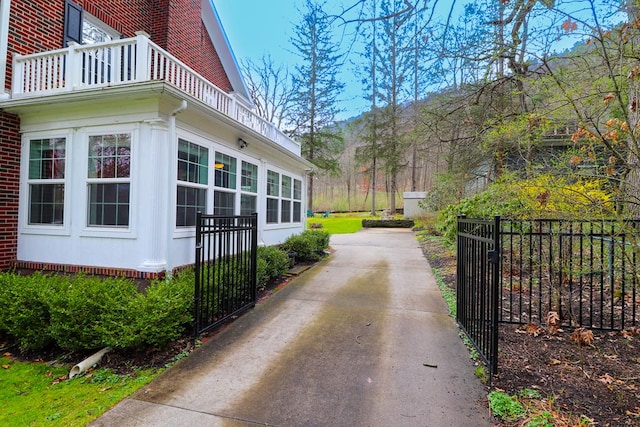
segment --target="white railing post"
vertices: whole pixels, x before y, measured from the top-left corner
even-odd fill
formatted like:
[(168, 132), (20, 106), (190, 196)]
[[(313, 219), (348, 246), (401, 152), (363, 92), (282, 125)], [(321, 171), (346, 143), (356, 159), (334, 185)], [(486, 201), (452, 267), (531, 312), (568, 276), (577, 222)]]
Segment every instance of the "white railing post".
[(238, 107), (237, 102), (234, 96), (230, 96), (230, 100), (229, 109), (228, 113), (230, 117), (234, 118), (235, 120), (240, 121), (240, 119), (238, 111)]
[(82, 81), (81, 76), (83, 71), (82, 62), (82, 57), (83, 53), (77, 51), (77, 47), (82, 46), (74, 42), (69, 42), (68, 45), (67, 64), (64, 72), (65, 88), (67, 91), (71, 91), (80, 86)]
[(149, 50), (149, 45), (150, 35), (143, 31), (135, 31), (136, 37), (135, 81), (137, 82), (150, 80), (151, 68)]
[(19, 54), (15, 53), (13, 54), (12, 67), (13, 72), (12, 79), (12, 94), (22, 94), (24, 91), (24, 62), (18, 60), (23, 56)]

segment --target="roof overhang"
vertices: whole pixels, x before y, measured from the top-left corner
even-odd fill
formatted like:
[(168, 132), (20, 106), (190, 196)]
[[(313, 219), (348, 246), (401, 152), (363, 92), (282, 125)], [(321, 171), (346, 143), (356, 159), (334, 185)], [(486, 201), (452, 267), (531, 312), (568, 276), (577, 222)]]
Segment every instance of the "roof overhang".
[(253, 102), (241, 72), (239, 65), (231, 48), (230, 44), (212, 0), (201, 0), (202, 20), (212, 41), (226, 73), (233, 88), (234, 93), (247, 105), (253, 107)]

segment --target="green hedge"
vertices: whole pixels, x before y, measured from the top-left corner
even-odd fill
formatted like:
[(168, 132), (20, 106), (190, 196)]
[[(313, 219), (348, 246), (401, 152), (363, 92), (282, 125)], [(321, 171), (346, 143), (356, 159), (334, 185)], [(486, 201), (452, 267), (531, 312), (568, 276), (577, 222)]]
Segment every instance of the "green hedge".
[(259, 247), (257, 255), (257, 289), (264, 289), (269, 283), (278, 279), (288, 270), (290, 261), (287, 253), (275, 246), (269, 246), (265, 247)]
[(64, 350), (76, 351), (94, 349), (105, 346), (122, 349), (162, 346), (180, 336), (192, 321), (193, 273), (182, 274), (171, 280), (155, 280), (144, 293), (139, 293), (133, 281), (120, 278), (102, 278), (79, 275), (71, 276), (34, 274), (30, 276), (22, 276), (10, 273), (0, 273), (0, 333), (15, 338), (22, 350), (39, 350), (53, 344)]
[(325, 255), (325, 251), (329, 246), (329, 240), (330, 236), (328, 232), (321, 230), (307, 230), (299, 235), (295, 235), (288, 238), (281, 246), (284, 251), (289, 252), (295, 252), (295, 257), (296, 261), (305, 262), (311, 262), (321, 260)]
[[(27, 276), (0, 272), (0, 334), (17, 340), (21, 350), (40, 350), (52, 345), (68, 351), (90, 350), (108, 346), (118, 349), (140, 349), (150, 347), (161, 347), (181, 336), (192, 323), (192, 316), (194, 289), (194, 271), (189, 269), (170, 279), (153, 281), (144, 292), (140, 293), (133, 281), (121, 278), (102, 278), (80, 275), (71, 276), (35, 274)], [(262, 247), (257, 250), (257, 285), (259, 289), (282, 276), (289, 267), (289, 252), (296, 252), (296, 260), (304, 262), (322, 259), (329, 244), (329, 234), (323, 231), (310, 230), (289, 238), (281, 247)], [(204, 273), (217, 276), (212, 282), (221, 284), (220, 292), (226, 292), (227, 284), (246, 282), (246, 278), (238, 277), (242, 269), (234, 267), (222, 269), (212, 268)]]

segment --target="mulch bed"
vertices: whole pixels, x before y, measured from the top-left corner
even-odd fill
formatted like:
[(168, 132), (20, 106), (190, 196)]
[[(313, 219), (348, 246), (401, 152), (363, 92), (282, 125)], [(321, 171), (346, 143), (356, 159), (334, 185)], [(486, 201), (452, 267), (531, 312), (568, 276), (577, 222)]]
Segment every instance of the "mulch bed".
[[(492, 379), (492, 388), (514, 395), (526, 388), (536, 390), (543, 396), (539, 411), (547, 410), (558, 422), (554, 425), (567, 426), (579, 425), (579, 418), (582, 414), (592, 420), (594, 426), (640, 426), (640, 328), (619, 332), (578, 330), (570, 329), (548, 329), (541, 325), (510, 325), (504, 324), (500, 327), (499, 350), (499, 374)], [(440, 240), (429, 239), (422, 242), (423, 251), (429, 262), (446, 284), (454, 291), (456, 286), (455, 273), (456, 254), (452, 249), (444, 246)], [(520, 420), (512, 423), (496, 420), (496, 425), (507, 426), (527, 425), (528, 420)]]

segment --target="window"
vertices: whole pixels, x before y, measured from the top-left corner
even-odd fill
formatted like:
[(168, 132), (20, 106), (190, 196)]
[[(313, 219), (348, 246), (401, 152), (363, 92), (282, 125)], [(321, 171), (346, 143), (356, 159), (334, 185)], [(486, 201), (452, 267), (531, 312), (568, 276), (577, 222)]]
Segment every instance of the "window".
[(282, 181), (281, 220), (282, 223), (286, 223), (291, 222), (291, 212), (292, 182), (292, 178), (288, 176), (282, 175)]
[(284, 223), (301, 222), (301, 215), (302, 182), (289, 176), (269, 170), (267, 172), (267, 223)]
[(223, 216), (233, 216), (235, 213), (235, 193), (231, 193), (219, 191), (215, 191), (214, 196), (214, 209), (213, 214)]
[(89, 136), (88, 161), (88, 225), (92, 227), (106, 226), (111, 227), (129, 227), (130, 199), (130, 171), (131, 149), (131, 134), (112, 134), (108, 135)]
[(177, 181), (176, 227), (192, 227), (196, 225), (196, 215), (198, 211), (205, 212), (206, 206), (206, 196), (208, 180), (208, 149), (179, 138), (178, 149)]
[(236, 168), (237, 160), (234, 158), (225, 154), (217, 152), (215, 158), (215, 186), (228, 189), (236, 189)]
[(266, 223), (278, 223), (278, 214), (280, 178), (280, 175), (276, 172), (269, 170), (267, 173), (267, 202)]
[(240, 215), (251, 215), (257, 211), (258, 172), (258, 168), (257, 165), (242, 161), (241, 172), (241, 188), (242, 192), (241, 197)]
[(301, 222), (301, 217), (302, 183), (300, 180), (294, 179), (293, 196), (294, 201), (293, 202), (293, 222)]
[(216, 151), (215, 158), (215, 185), (217, 188), (214, 192), (214, 202), (213, 215), (230, 216), (235, 214), (235, 190), (237, 186), (237, 159), (228, 155)]
[(64, 205), (66, 146), (66, 138), (51, 138), (49, 139), (39, 139), (31, 140), (29, 146), (29, 169), (28, 173), (29, 191), (29, 203), (28, 224), (49, 224), (62, 225), (64, 220)]

